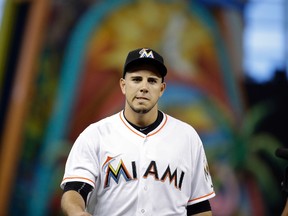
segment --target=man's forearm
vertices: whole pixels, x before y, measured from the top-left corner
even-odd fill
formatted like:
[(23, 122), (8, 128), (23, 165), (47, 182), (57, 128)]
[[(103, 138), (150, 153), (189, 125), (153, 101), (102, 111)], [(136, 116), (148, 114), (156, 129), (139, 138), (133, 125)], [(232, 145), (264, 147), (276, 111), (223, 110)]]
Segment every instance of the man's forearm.
[(62, 197), (61, 203), (61, 207), (64, 214), (68, 216), (86, 216), (91, 215), (85, 212), (85, 203), (81, 195), (77, 192), (73, 190), (72, 190), (65, 192)]
[(204, 212), (192, 215), (190, 216), (212, 216), (212, 211), (206, 211), (208, 212)]

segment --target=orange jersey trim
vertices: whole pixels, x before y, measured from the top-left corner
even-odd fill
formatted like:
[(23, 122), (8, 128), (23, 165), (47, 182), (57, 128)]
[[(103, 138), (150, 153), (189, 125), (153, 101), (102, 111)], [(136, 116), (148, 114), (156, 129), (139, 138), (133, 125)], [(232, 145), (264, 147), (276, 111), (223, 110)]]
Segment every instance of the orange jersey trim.
[(92, 183), (93, 183), (93, 184), (95, 188), (95, 182), (87, 178), (81, 177), (67, 177), (63, 179), (62, 182), (64, 182), (66, 180), (77, 179), (81, 179), (86, 180)]
[[(123, 114), (124, 117), (124, 113), (123, 112), (125, 111), (123, 111), (119, 113), (120, 118), (123, 123), (130, 131), (139, 136), (143, 138), (145, 138), (146, 136), (141, 135), (143, 134), (138, 133), (131, 129), (131, 128), (126, 122), (123, 118), (121, 114)], [(156, 131), (152, 133), (147, 135), (147, 138), (148, 137), (152, 136), (159, 132), (164, 126), (165, 125), (166, 125), (168, 118), (166, 114), (164, 113), (163, 113), (165, 116), (165, 120), (162, 126)]]
[(209, 196), (215, 193), (214, 191), (206, 195), (193, 199), (192, 199), (187, 202), (192, 202), (198, 200)]
[(168, 119), (167, 115), (164, 113), (165, 117), (165, 120), (163, 124), (158, 130), (153, 133), (150, 134), (149, 133), (147, 137), (155, 135), (157, 133), (165, 126)]

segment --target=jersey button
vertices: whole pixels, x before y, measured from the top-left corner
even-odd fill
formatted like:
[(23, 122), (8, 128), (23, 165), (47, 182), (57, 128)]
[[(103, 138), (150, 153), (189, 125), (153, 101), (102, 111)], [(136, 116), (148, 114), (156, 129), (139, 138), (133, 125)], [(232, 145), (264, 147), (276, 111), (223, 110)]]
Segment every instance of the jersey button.
[(148, 187), (146, 186), (144, 186), (144, 190), (147, 191), (148, 189)]
[(141, 209), (141, 213), (145, 214), (143, 213), (145, 213), (145, 209)]

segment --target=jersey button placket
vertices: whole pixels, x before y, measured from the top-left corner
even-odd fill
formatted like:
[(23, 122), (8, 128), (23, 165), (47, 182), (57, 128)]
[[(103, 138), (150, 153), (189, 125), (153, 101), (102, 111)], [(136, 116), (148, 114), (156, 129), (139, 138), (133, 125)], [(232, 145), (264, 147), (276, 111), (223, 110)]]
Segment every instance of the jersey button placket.
[(146, 207), (147, 203), (147, 195), (148, 187), (147, 187), (145, 179), (143, 179), (143, 176), (147, 168), (146, 166), (147, 164), (147, 159), (146, 155), (147, 147), (147, 137), (145, 137), (142, 141), (140, 156), (141, 172), (141, 176), (139, 179), (138, 199), (138, 209), (139, 215), (149, 215)]

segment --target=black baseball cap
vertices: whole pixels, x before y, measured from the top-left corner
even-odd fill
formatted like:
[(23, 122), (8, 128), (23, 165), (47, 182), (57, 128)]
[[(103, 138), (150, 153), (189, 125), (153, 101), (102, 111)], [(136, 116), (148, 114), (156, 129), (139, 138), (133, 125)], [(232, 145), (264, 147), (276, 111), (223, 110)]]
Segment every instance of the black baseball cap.
[(162, 56), (160, 54), (153, 50), (149, 48), (139, 48), (129, 52), (126, 59), (123, 72), (123, 78), (124, 78), (127, 71), (133, 66), (144, 64), (153, 65), (158, 71), (160, 75), (161, 75), (163, 79), (167, 73), (167, 69), (165, 65), (164, 64), (164, 60)]

